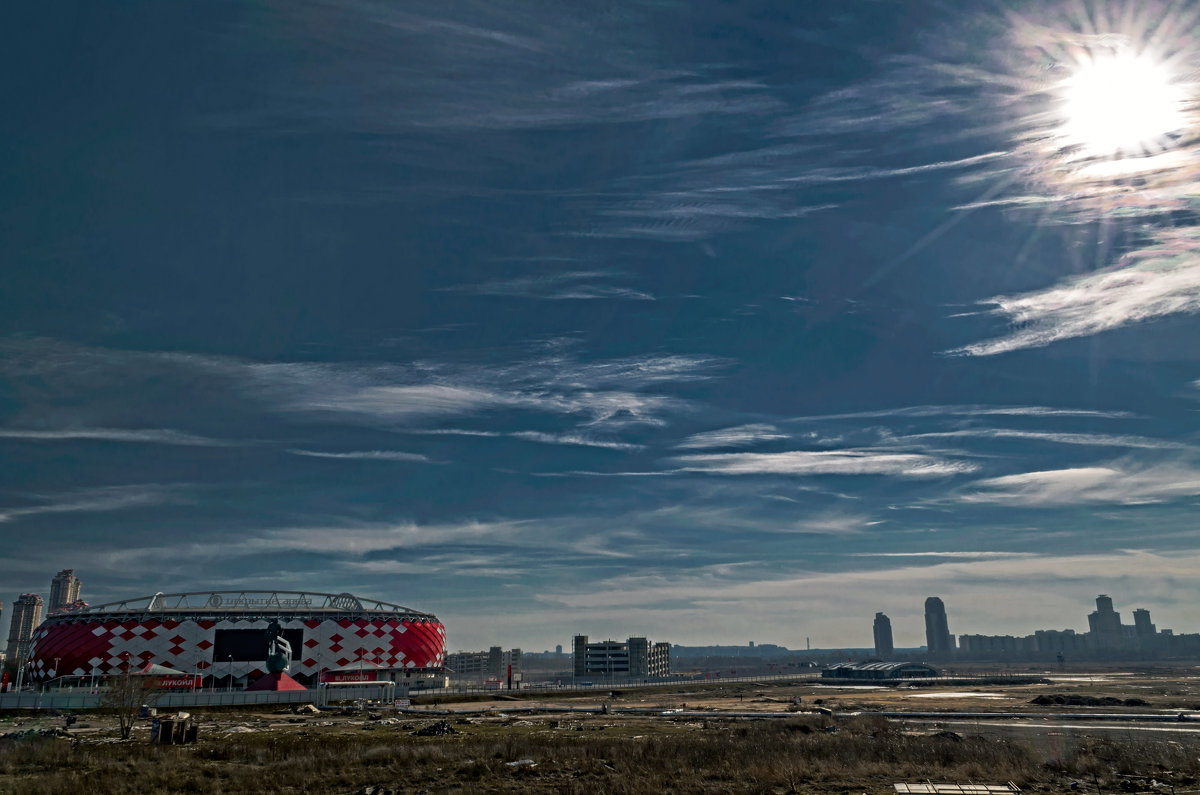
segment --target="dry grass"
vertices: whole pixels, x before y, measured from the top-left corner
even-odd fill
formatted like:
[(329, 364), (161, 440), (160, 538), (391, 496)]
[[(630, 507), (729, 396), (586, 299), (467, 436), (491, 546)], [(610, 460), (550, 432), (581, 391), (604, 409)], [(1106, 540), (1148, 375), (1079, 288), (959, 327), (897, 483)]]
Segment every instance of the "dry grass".
[[(0, 741), (0, 793), (202, 793), (361, 792), (370, 785), (402, 792), (489, 792), (504, 791), (585, 793), (706, 792), (884, 792), (902, 780), (1013, 781), (1028, 789), (1062, 791), (1074, 780), (1129, 791), (1129, 776), (1152, 776), (1183, 788), (1200, 776), (1200, 742), (1121, 734), (1117, 739), (1074, 736), (1069, 743), (1043, 735), (1025, 738), (908, 733), (879, 718), (839, 721), (831, 734), (823, 718), (707, 723), (600, 717), (577, 720), (489, 720), (457, 725), (461, 734), (438, 737), (413, 737), (410, 726), (386, 726), (347, 721), (328, 726), (296, 725), (245, 734), (223, 734), (210, 724), (195, 747), (154, 747), (142, 741), (76, 740), (48, 737)], [(508, 765), (528, 758), (536, 765)]]

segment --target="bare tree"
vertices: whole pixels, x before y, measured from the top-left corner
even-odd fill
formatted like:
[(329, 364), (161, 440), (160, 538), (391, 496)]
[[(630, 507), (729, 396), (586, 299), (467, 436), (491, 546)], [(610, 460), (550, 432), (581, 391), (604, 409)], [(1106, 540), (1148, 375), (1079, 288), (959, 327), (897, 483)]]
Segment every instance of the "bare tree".
[(161, 677), (141, 674), (130, 670), (127, 662), (120, 670), (109, 675), (99, 701), (100, 709), (103, 713), (116, 716), (122, 739), (128, 739), (142, 706), (154, 704), (161, 693), (160, 687)]

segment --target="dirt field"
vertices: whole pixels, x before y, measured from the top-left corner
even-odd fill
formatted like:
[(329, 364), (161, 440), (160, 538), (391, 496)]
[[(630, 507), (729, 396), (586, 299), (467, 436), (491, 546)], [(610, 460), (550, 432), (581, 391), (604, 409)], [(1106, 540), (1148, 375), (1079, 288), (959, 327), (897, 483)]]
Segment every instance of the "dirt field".
[[(320, 792), (380, 795), (389, 792), (743, 792), (886, 793), (897, 782), (1015, 783), (1027, 792), (1200, 792), (1200, 722), (1160, 719), (1200, 710), (1200, 670), (1190, 669), (1048, 674), (1048, 684), (896, 688), (832, 686), (814, 683), (765, 686), (684, 685), (663, 689), (594, 694), (415, 705), (418, 712), (203, 712), (194, 714), (200, 729), (197, 745), (173, 747), (150, 746), (148, 722), (140, 723), (129, 742), (120, 741), (112, 718), (83, 714), (65, 731), (63, 716), (29, 714), (0, 716), (0, 793), (235, 793)], [(1083, 713), (1122, 713), (1146, 716), (1144, 721), (1081, 723), (1059, 717)], [(967, 713), (1023, 713), (1026, 719), (959, 719)], [(867, 712), (941, 712), (939, 717), (885, 718)]]

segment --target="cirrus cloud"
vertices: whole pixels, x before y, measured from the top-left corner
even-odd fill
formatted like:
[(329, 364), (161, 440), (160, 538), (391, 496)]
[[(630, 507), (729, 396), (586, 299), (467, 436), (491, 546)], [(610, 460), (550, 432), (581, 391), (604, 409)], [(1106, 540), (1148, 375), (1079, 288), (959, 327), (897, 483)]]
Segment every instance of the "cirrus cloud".
[(960, 497), (961, 502), (1035, 506), (1096, 503), (1134, 505), (1159, 503), (1200, 494), (1200, 471), (1186, 465), (1161, 464), (1140, 469), (1113, 464), (1108, 466), (1083, 467), (1030, 472), (980, 480), (972, 484), (969, 491)]
[(683, 470), (735, 475), (756, 474), (801, 475), (879, 475), (909, 477), (940, 477), (971, 472), (978, 468), (969, 462), (951, 460), (923, 454), (848, 449), (837, 451), (794, 451), (775, 453), (733, 453), (678, 456), (672, 460)]

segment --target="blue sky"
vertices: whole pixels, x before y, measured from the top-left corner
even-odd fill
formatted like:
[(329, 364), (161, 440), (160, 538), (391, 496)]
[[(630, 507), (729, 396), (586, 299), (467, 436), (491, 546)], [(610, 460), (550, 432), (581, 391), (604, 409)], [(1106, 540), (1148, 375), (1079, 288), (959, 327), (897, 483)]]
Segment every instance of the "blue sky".
[[(1094, 595), (1109, 592), (1120, 611), (1147, 606), (1160, 626), (1200, 630), (1197, 410), (1200, 406), (1200, 226), (1196, 214), (1196, 10), (1171, 3), (705, 2), (557, 3), (453, 0), (429, 6), (335, 0), (279, 3), (23, 4), (3, 25), (0, 145), (0, 581), (6, 602), (74, 566), (92, 603), (161, 591), (256, 588), (354, 592), (434, 612), (447, 624), (450, 648), (567, 646), (572, 633), (702, 643), (869, 646), (874, 612), (890, 614), (899, 646), (923, 643), (922, 600), (941, 595), (954, 633), (1083, 628)], [(1139, 58), (1167, 74), (1169, 117), (1132, 147), (1090, 140), (1070, 89), (1085, 65)], [(1124, 118), (1156, 118), (1137, 106)]]

